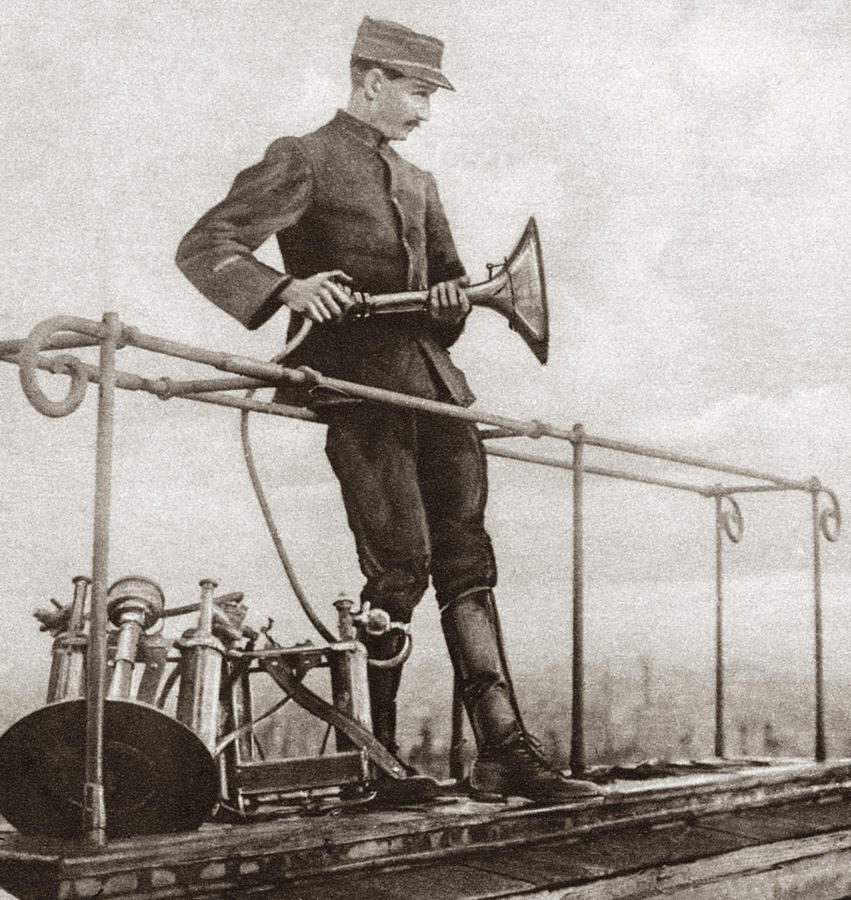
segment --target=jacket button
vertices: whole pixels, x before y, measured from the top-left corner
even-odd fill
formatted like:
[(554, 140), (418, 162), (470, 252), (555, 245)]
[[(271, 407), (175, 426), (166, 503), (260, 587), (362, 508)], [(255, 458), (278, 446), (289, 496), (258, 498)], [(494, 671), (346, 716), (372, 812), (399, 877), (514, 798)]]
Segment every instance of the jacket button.
[(410, 226), (406, 231), (405, 236), (407, 243), (413, 246), (418, 246), (422, 240), (422, 232), (420, 228), (416, 226)]

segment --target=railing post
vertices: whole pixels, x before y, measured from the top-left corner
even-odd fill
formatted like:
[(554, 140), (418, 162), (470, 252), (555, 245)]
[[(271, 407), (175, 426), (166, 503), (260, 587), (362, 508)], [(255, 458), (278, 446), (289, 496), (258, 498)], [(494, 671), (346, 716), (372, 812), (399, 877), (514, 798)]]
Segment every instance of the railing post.
[(715, 722), (714, 753), (717, 758), (723, 758), (725, 754), (725, 707), (723, 641), (723, 530), (722, 497), (716, 493), (715, 498), (715, 568), (716, 580), (715, 631)]
[(575, 424), (570, 439), (573, 452), (573, 574), (572, 665), (571, 773), (575, 775), (583, 774), (586, 766), (584, 741), (584, 545), (583, 499), (584, 495), (584, 454), (585, 436), (582, 424)]
[(449, 776), (459, 782), (464, 779), (466, 775), (464, 759), (464, 710), (461, 686), (458, 678), (454, 678), (453, 683), (452, 709), (451, 716), (451, 738), (449, 756)]
[(91, 611), (87, 657), (86, 702), (86, 739), (85, 778), (82, 815), (83, 834), (92, 842), (102, 846), (106, 841), (106, 814), (103, 775), (104, 719), (104, 705), (106, 689), (107, 653), (107, 588), (115, 386), (115, 354), (122, 326), (115, 313), (106, 313), (103, 318), (104, 330), (100, 350), (100, 380), (98, 402), (95, 477)]
[[(714, 750), (716, 757), (723, 758), (726, 752), (725, 741), (725, 687), (723, 617), (723, 539), (725, 534), (732, 543), (737, 544), (741, 541), (744, 531), (744, 523), (740, 508), (737, 502), (730, 494), (721, 492), (721, 487), (716, 485), (714, 489), (715, 507), (715, 561), (716, 583), (715, 648), (715, 727)], [(729, 505), (729, 509), (724, 508), (725, 501)]]
[(819, 496), (822, 487), (817, 479), (813, 478), (811, 484), (811, 498), (813, 541), (813, 589), (814, 611), (814, 652), (815, 674), (815, 759), (820, 762), (824, 761), (827, 757), (824, 721), (823, 635), (821, 574), (821, 522), (819, 506)]

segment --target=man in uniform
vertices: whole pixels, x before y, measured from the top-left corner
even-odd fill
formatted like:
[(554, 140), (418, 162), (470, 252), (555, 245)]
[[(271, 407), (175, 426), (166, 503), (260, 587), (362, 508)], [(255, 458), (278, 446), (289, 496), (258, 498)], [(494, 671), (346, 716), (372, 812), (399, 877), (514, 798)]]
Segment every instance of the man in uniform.
[[(432, 176), (401, 158), (390, 145), (429, 119), (430, 96), (439, 88), (454, 90), (441, 70), (443, 43), (397, 24), (366, 17), (359, 28), (351, 59), (351, 93), (348, 107), (312, 134), (273, 141), (261, 162), (239, 174), (226, 198), (202, 217), (181, 242), (176, 259), (181, 270), (204, 295), (253, 330), (285, 306), (290, 310), (290, 335), (305, 317), (315, 323), (307, 340), (287, 360), (287, 366), (308, 365), (328, 376), (465, 406), (475, 398), (446, 350), (461, 334), (469, 307), (463, 288), (466, 280)], [(447, 644), (479, 750), (471, 772), (471, 788), (476, 796), (494, 798), (512, 794), (550, 802), (599, 794), (596, 786), (567, 778), (548, 764), (520, 720), (501, 650), (493, 594), (497, 569), (484, 521), (487, 484), (484, 455), (476, 426), (459, 420), (363, 402), (325, 390), (291, 386), (280, 388), (277, 399), (318, 409), (328, 425), (326, 451), (338, 479), (366, 581), (361, 600), (406, 624), (432, 578)], [(396, 699), (402, 666), (369, 669), (370, 694), (375, 735), (396, 755)], [(345, 315), (354, 304), (349, 287), (371, 294), (428, 289), (428, 312), (358, 318)], [(435, 783), (411, 771), (402, 785), (385, 778), (378, 790), (385, 800), (423, 798), (434, 793)], [(274, 233), (287, 271), (282, 273), (260, 262), (252, 253)], [(398, 632), (367, 640), (371, 658), (388, 659), (397, 653)]]

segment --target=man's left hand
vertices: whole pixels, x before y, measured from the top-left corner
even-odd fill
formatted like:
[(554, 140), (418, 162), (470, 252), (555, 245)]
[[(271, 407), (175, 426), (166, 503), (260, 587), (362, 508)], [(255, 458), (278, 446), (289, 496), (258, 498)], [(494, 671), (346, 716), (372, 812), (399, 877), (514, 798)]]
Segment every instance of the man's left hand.
[(463, 289), (469, 284), (469, 278), (463, 277), (458, 279), (437, 283), (430, 288), (428, 296), (428, 312), (432, 319), (439, 324), (450, 326), (458, 325), (465, 319), (470, 310), (470, 304)]

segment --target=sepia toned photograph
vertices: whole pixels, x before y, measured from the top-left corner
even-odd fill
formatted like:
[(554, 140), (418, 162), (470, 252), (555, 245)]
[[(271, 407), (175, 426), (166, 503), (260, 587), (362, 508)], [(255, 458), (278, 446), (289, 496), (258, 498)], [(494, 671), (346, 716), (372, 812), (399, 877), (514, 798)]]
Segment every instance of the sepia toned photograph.
[(404, 898), (408, 899), (851, 898), (851, 553), (843, 518), (851, 488), (851, 271), (851, 8), (838, 0), (685, 0), (348, 4), (274, 0), (37, 1), (3, 5), (0, 380), (4, 472), (0, 710), (0, 898)]

